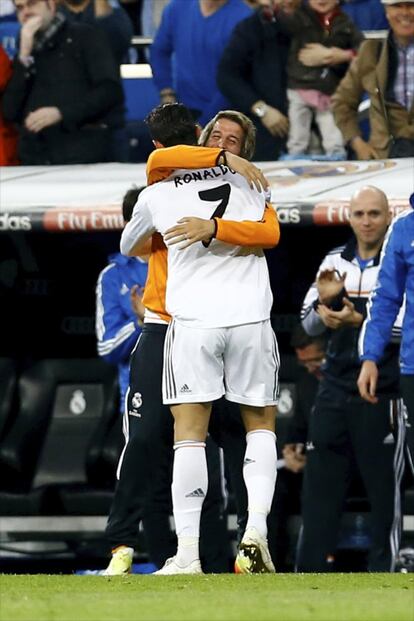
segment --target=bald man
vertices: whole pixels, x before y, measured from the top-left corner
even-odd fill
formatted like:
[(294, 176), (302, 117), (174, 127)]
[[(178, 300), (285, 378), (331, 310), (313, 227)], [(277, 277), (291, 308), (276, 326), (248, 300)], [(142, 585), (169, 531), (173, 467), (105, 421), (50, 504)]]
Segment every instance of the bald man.
[(399, 544), (399, 484), (402, 472), (402, 434), (397, 431), (402, 428), (400, 409), (392, 404), (398, 403), (398, 349), (396, 344), (389, 345), (382, 360), (377, 391), (378, 403), (373, 407), (360, 397), (356, 383), (359, 371), (358, 344), (359, 331), (366, 315), (367, 300), (376, 282), (381, 248), (391, 218), (387, 198), (379, 188), (369, 186), (359, 189), (351, 199), (349, 217), (353, 235), (345, 246), (333, 249), (323, 260), (314, 283), (310, 288), (304, 300), (301, 317), (304, 330), (313, 337), (326, 332), (328, 344), (325, 362), (322, 367), (323, 375), (310, 420), (303, 494), (303, 529), (297, 567), (301, 571), (334, 571), (338, 535), (343, 505), (349, 482), (352, 465), (355, 461), (364, 483), (371, 507), (371, 545), (368, 564), (369, 571), (393, 571)]

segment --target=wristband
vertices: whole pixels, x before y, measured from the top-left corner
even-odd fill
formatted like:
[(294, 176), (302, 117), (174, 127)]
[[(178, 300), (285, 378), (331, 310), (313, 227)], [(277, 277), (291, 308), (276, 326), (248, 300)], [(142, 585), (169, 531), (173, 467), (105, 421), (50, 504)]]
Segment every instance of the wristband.
[[(221, 164), (228, 167), (228, 164), (225, 150), (222, 150), (219, 155), (217, 159), (217, 163)], [(219, 161), (222, 160), (221, 162)]]

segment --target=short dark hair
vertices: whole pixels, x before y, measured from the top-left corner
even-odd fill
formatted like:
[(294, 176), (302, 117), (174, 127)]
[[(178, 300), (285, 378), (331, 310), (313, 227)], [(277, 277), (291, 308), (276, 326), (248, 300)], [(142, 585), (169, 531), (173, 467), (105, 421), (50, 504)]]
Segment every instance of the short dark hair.
[(301, 323), (298, 323), (293, 329), (291, 334), (290, 345), (295, 349), (302, 349), (309, 346), (313, 344), (318, 345), (322, 350), (326, 350), (326, 337), (323, 335), (314, 336), (310, 336), (304, 329)]
[(136, 187), (138, 186), (134, 186), (128, 190), (125, 194), (123, 198), (122, 205), (122, 212), (123, 218), (125, 222), (129, 222), (132, 217), (133, 210), (140, 194), (145, 188), (147, 186)]
[(197, 126), (189, 109), (182, 104), (178, 103), (171, 103), (157, 106), (148, 115), (145, 120), (150, 132), (152, 139), (157, 141), (166, 147), (174, 146), (180, 144), (195, 145), (197, 142)]

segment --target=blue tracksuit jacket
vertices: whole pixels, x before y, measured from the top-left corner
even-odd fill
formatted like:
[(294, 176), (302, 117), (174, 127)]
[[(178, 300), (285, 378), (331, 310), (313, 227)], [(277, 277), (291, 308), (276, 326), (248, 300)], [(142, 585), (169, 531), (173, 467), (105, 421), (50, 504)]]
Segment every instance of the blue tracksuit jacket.
[(99, 274), (96, 290), (96, 320), (97, 350), (99, 355), (109, 362), (118, 365), (121, 402), (120, 406), (123, 413), (125, 396), (129, 382), (129, 357), (141, 332), (140, 328), (137, 322), (137, 317), (132, 308), (130, 300), (130, 289), (136, 284), (143, 288), (146, 281), (148, 268), (146, 262), (138, 258), (132, 257), (126, 257), (118, 253), (109, 256), (109, 265)]
[[(359, 351), (361, 360), (371, 360), (378, 362), (390, 337), (395, 318), (405, 298), (405, 313), (402, 328), (402, 335), (400, 357), (401, 373), (407, 375), (414, 374), (414, 209), (408, 209), (397, 217), (390, 228), (384, 243), (378, 280), (369, 303), (367, 318), (362, 328), (359, 343)], [(410, 199), (414, 203), (414, 194)]]

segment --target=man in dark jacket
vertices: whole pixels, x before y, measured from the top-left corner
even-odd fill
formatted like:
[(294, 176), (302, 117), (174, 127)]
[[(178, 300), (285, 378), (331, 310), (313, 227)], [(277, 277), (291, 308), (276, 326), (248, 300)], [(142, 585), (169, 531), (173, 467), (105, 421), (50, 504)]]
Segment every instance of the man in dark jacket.
[(289, 39), (281, 32), (273, 6), (277, 3), (272, 1), (272, 6), (259, 8), (254, 14), (238, 24), (222, 56), (217, 73), (217, 82), (221, 91), (230, 101), (233, 108), (242, 112), (249, 116), (257, 128), (255, 160), (276, 160), (281, 152), (288, 129), (286, 90), (287, 86), (286, 69), (289, 45)]
[(130, 46), (133, 33), (133, 26), (131, 20), (125, 10), (114, 0), (62, 0), (59, 9), (69, 21), (73, 21), (98, 27), (107, 37), (108, 41), (117, 63), (127, 62), (128, 50)]
[(98, 30), (85, 25), (68, 23), (65, 17), (56, 11), (56, 0), (15, 0), (16, 11), (22, 27), (18, 54), (14, 62), (13, 75), (5, 90), (3, 101), (4, 118), (19, 125), (19, 160), (25, 165), (67, 164), (101, 162), (114, 160), (112, 150), (112, 134), (124, 124), (123, 111), (123, 94), (119, 76), (119, 71), (102, 35)]

